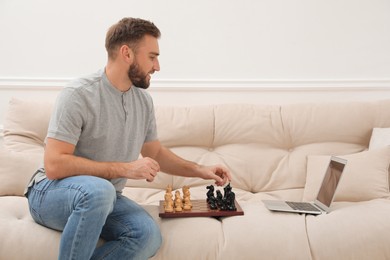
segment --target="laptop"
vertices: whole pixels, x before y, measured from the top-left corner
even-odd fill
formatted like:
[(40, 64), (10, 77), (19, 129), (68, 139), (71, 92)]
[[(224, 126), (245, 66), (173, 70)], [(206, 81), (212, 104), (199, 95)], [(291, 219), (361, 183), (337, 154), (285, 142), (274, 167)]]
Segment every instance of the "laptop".
[(321, 214), (326, 214), (330, 212), (330, 206), (335, 196), (337, 188), (339, 183), (346, 164), (347, 164), (347, 160), (333, 156), (332, 156), (329, 163), (325, 173), (318, 193), (315, 202), (294, 202), (290, 201), (270, 200), (263, 200), (264, 205), (271, 211), (278, 211), (298, 213), (318, 215)]

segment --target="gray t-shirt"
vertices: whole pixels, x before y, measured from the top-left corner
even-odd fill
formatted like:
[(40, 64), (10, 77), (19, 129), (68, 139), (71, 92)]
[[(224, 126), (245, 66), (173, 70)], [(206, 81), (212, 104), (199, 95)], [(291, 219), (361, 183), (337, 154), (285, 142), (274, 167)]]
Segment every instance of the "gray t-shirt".
[[(49, 125), (47, 137), (67, 142), (75, 145), (75, 155), (96, 161), (127, 162), (137, 160), (144, 142), (157, 140), (156, 123), (152, 98), (145, 90), (133, 86), (126, 92), (121, 92), (111, 85), (104, 71), (104, 69), (90, 76), (73, 81), (60, 92)], [(119, 193), (125, 187), (126, 179), (110, 179)], [(34, 180), (38, 182), (46, 176), (43, 168), (38, 170)]]

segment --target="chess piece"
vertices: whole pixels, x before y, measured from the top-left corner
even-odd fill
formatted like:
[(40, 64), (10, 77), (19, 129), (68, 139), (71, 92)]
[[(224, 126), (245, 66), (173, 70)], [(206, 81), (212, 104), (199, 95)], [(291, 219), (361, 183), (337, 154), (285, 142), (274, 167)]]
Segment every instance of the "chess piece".
[(208, 190), (208, 192), (206, 194), (207, 198), (206, 200), (208, 204), (210, 209), (214, 210), (218, 209), (217, 200), (217, 199), (214, 194), (214, 186), (212, 185), (210, 185), (206, 187)]
[(231, 188), (230, 183), (223, 188), (224, 190), (224, 194), (223, 198), (226, 199), (228, 195), (231, 191)]
[(216, 203), (219, 209), (222, 210), (226, 210), (225, 201), (225, 199), (224, 199), (222, 194), (220, 190), (217, 190), (216, 193), (217, 194)]
[(183, 186), (182, 190), (183, 194), (183, 209), (186, 210), (191, 210), (192, 206), (192, 204), (190, 198), (190, 190), (189, 186)]
[(218, 209), (217, 202), (216, 204), (216, 199), (215, 197), (211, 197), (209, 200), (208, 204), (210, 208), (210, 209), (214, 210)]
[(164, 196), (164, 207), (166, 206), (168, 201), (172, 201), (173, 200), (172, 189), (172, 188), (169, 184), (166, 189), (166, 192)]
[(184, 200), (184, 204), (183, 209), (186, 210), (191, 210), (192, 206), (192, 204), (189, 197), (185, 197)]
[(178, 200), (178, 201), (182, 201), (180, 193), (181, 192), (177, 190), (176, 192), (175, 190), (175, 201)]
[(235, 194), (232, 190), (232, 188), (229, 183), (224, 189), (224, 197), (226, 209), (227, 210), (233, 211), (237, 210), (235, 204)]
[(179, 191), (176, 191), (175, 194), (175, 202), (174, 200), (175, 211), (180, 212), (183, 210), (183, 202)]
[(166, 188), (166, 193), (171, 193), (172, 191), (172, 187), (169, 183)]
[(176, 204), (175, 208), (174, 208), (176, 212), (181, 212), (183, 209), (181, 205), (182, 204)]
[(206, 192), (207, 199), (206, 200), (208, 204), (210, 200), (211, 200), (215, 201), (214, 188), (214, 186), (212, 185), (210, 185), (206, 187), (208, 190), (207, 194)]
[(164, 202), (163, 204), (165, 212), (173, 212), (173, 202), (172, 189), (170, 185), (168, 185), (166, 191), (165, 195), (164, 196)]
[(183, 186), (182, 190), (183, 194), (183, 202), (185, 198), (188, 197), (190, 200), (190, 190), (189, 186)]
[(168, 201), (167, 201), (165, 206), (164, 208), (165, 212), (173, 212), (173, 201), (172, 199)]

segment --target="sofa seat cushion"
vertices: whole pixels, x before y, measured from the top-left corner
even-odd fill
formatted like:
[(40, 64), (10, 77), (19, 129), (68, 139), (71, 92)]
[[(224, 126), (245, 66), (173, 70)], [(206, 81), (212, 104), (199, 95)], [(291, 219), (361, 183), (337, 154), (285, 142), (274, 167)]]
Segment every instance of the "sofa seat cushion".
[(326, 215), (316, 216), (307, 216), (307, 234), (311, 247), (313, 259), (390, 259), (389, 233), (390, 227), (390, 200), (386, 199), (378, 199), (374, 200), (361, 202), (336, 202), (334, 203), (332, 212)]
[(15, 260), (21, 259), (40, 260), (46, 260), (57, 259), (61, 233), (47, 228), (35, 223), (30, 214), (28, 208), (28, 203), (26, 197), (12, 196), (0, 197), (0, 228), (2, 236), (0, 247), (0, 259)]
[(195, 222), (193, 218), (185, 218), (163, 219), (158, 220), (163, 237), (162, 246), (155, 256), (154, 259), (167, 259), (174, 260), (189, 259), (194, 256), (197, 259), (219, 259), (218, 256), (224, 243), (223, 227), (221, 223), (218, 219), (206, 217), (197, 217)]
[[(306, 235), (305, 220), (305, 216), (296, 214), (274, 214), (262, 206), (261, 202), (256, 203), (248, 202), (242, 202), (241, 206), (245, 213), (243, 216), (226, 217), (218, 218), (199, 217), (195, 218), (163, 218), (158, 221), (162, 232), (164, 234), (162, 247), (154, 258), (157, 259), (166, 259), (179, 260), (188, 258), (205, 259), (257, 259), (261, 258), (268, 259), (288, 259), (292, 256), (300, 256), (300, 259), (310, 259), (310, 250)], [(279, 249), (283, 244), (283, 250)]]
[(242, 202), (241, 205), (245, 213), (243, 216), (231, 217), (221, 219), (224, 236), (224, 241), (220, 259), (290, 259), (294, 258), (305, 259), (311, 259), (309, 245), (307, 240), (306, 231), (305, 215), (295, 214), (278, 213), (272, 212), (265, 208), (261, 202), (256, 203), (250, 202)]

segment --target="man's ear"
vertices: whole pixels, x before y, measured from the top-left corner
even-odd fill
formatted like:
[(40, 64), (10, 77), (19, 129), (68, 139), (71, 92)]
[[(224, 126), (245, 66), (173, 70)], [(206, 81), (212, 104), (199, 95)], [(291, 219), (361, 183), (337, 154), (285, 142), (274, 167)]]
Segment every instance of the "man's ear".
[(129, 64), (132, 64), (134, 59), (134, 53), (132, 49), (127, 45), (122, 45), (119, 50), (120, 55), (125, 62)]

